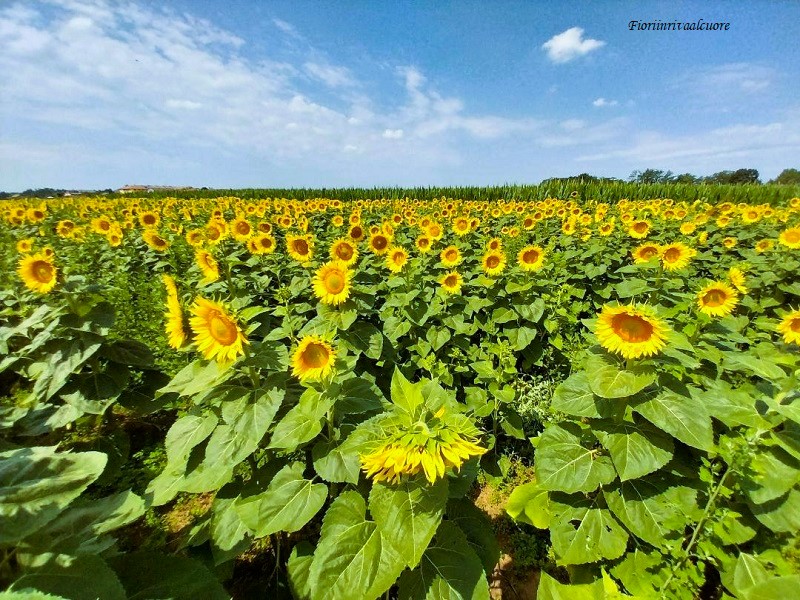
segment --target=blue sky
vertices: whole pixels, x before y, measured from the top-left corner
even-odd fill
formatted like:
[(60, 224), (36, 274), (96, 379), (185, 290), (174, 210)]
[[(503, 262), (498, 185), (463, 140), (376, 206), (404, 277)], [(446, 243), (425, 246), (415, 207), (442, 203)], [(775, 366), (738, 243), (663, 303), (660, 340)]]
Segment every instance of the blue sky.
[[(632, 170), (651, 167), (698, 174), (745, 167), (758, 168), (765, 180), (796, 164), (800, 149), (800, 45), (790, 24), (800, 22), (800, 2), (428, 2), (179, 0), (168, 3), (92, 0), (0, 1), (0, 190), (19, 190), (29, 187), (111, 188), (130, 183), (233, 187), (291, 187), (531, 184), (545, 178), (585, 172), (625, 178)], [(730, 22), (729, 31), (630, 31), (630, 20), (694, 22)]]

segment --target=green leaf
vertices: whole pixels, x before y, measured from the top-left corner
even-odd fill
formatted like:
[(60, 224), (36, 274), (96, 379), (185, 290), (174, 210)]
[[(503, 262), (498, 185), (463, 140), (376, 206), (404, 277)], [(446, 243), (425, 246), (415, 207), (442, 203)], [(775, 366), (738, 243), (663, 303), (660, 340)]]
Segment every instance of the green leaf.
[(423, 555), (419, 567), (412, 571), (406, 571), (400, 576), (398, 598), (404, 600), (489, 600), (488, 584), (480, 559), (470, 547), (466, 535), (454, 524), (444, 520), (437, 531), (434, 541)]
[(606, 600), (606, 595), (603, 586), (603, 580), (598, 580), (590, 584), (562, 584), (542, 570), (540, 577), (536, 600)]
[(549, 503), (549, 494), (536, 483), (530, 482), (516, 487), (509, 497), (506, 506), (506, 512), (515, 520), (532, 525), (540, 529), (548, 529), (551, 521), (551, 513)]
[(668, 388), (663, 388), (657, 395), (634, 406), (633, 410), (640, 414), (658, 428), (670, 434), (687, 445), (707, 451), (713, 449), (713, 429), (711, 419), (704, 406), (693, 401), (691, 397), (674, 391)]
[(18, 591), (8, 590), (4, 592), (0, 592), (0, 600), (70, 600), (63, 597), (36, 591), (30, 588), (25, 588)]
[(690, 388), (691, 396), (696, 403), (703, 405), (710, 415), (730, 428), (744, 426), (769, 429), (770, 425), (760, 414), (756, 407), (757, 394), (753, 391), (740, 386), (735, 388), (723, 380), (707, 381), (707, 389)]
[(214, 500), (210, 525), (210, 533), (214, 546), (223, 552), (227, 552), (235, 548), (245, 537), (250, 531), (241, 519), (235, 505), (236, 500), (232, 498), (222, 498), (218, 496)]
[(752, 555), (745, 553), (740, 553), (735, 566), (733, 578), (734, 590), (737, 594), (741, 594), (768, 579), (769, 575), (764, 566)]
[(414, 384), (408, 381), (399, 369), (395, 366), (391, 382), (391, 401), (399, 408), (409, 415), (414, 416), (418, 407), (424, 403), (424, 399), (422, 393), (420, 383)]
[(288, 560), (287, 566), (289, 581), (293, 595), (299, 600), (311, 600), (311, 587), (309, 581), (310, 570), (313, 559), (314, 548), (308, 541), (301, 541), (293, 547), (292, 551)]
[(413, 478), (407, 478), (395, 485), (377, 482), (373, 485), (369, 498), (369, 506), (370, 512), (384, 540), (392, 545), (410, 568), (415, 568), (441, 522), (448, 496), (448, 480), (444, 478), (438, 480), (433, 484), (429, 484), (421, 475)]
[(559, 385), (553, 394), (550, 407), (555, 411), (578, 417), (599, 418), (610, 417), (621, 410), (621, 403), (617, 401), (596, 397), (590, 387), (587, 371), (579, 371), (574, 373)]
[(657, 377), (655, 372), (652, 368), (639, 365), (635, 365), (630, 368), (620, 368), (608, 355), (592, 354), (586, 364), (585, 368), (591, 390), (600, 397), (612, 399), (629, 397), (639, 392), (655, 382)]
[(792, 489), (785, 495), (762, 504), (756, 504), (748, 503), (753, 515), (764, 525), (774, 532), (793, 532), (800, 529), (800, 492), (796, 489)]
[(673, 455), (674, 449), (672, 438), (646, 422), (640, 423), (602, 421), (593, 425), (592, 431), (603, 446), (608, 450), (621, 481), (638, 478), (657, 470), (669, 462)]
[(347, 332), (342, 334), (342, 338), (346, 340), (355, 350), (364, 354), (369, 358), (376, 360), (380, 359), (383, 348), (384, 335), (374, 324), (362, 322), (357, 322), (347, 330)]
[(313, 446), (312, 452), (313, 464), (315, 470), (325, 481), (357, 484), (360, 476), (361, 464), (359, 452), (356, 443), (359, 433), (351, 433), (352, 427), (343, 426), (341, 430), (344, 434), (350, 433), (344, 441), (332, 440), (322, 440)]
[(125, 590), (114, 572), (101, 558), (94, 556), (81, 556), (72, 561), (68, 566), (62, 566), (52, 562), (39, 569), (24, 575), (13, 583), (13, 587), (18, 589), (33, 588), (40, 591), (65, 597), (71, 600), (96, 600), (100, 597), (104, 600), (126, 600)]
[[(337, 414), (344, 415), (348, 415), (381, 410), (383, 408), (382, 397), (380, 390), (374, 383), (361, 377), (353, 377), (342, 382), (338, 393), (334, 393), (335, 399), (335, 407)], [(335, 389), (333, 385), (331, 389)]]
[(504, 330), (515, 351), (521, 351), (528, 347), (536, 338), (537, 334), (537, 330), (534, 328), (523, 326), (508, 329)]
[(289, 411), (276, 426), (271, 437), (269, 448), (275, 448), (293, 450), (315, 438), (322, 431), (323, 421), (333, 404), (333, 399), (309, 387), (301, 396), (298, 404)]
[(744, 600), (772, 600), (797, 598), (800, 597), (800, 575), (788, 575), (790, 576), (775, 577), (762, 582), (746, 590), (740, 597)]
[(233, 373), (232, 369), (221, 368), (216, 361), (207, 362), (203, 360), (196, 360), (185, 367), (164, 387), (158, 391), (157, 396), (169, 393), (176, 393), (182, 396), (192, 396), (211, 389), (227, 380)]
[(212, 412), (207, 412), (204, 416), (186, 415), (175, 421), (166, 435), (165, 443), (168, 467), (185, 465), (192, 449), (206, 439), (214, 430), (217, 424), (217, 418)]
[(663, 478), (651, 477), (624, 482), (613, 489), (604, 489), (605, 501), (618, 519), (637, 537), (658, 548), (663, 548), (681, 536), (696, 507), (695, 502), (696, 492), (690, 488), (674, 484)]
[(390, 588), (405, 567), (405, 561), (383, 538), (375, 523), (365, 520), (366, 503), (358, 492), (348, 491), (343, 493), (331, 504), (324, 518), (320, 537), (310, 569), (309, 580), (313, 598), (330, 598), (334, 600), (362, 600), (366, 598), (376, 598)]
[(558, 425), (549, 425), (539, 438), (535, 464), (537, 480), (542, 489), (555, 491), (574, 492), (580, 491), (591, 492), (601, 485), (608, 484), (616, 478), (616, 473), (610, 458), (584, 446), (583, 432), (580, 426), (574, 423), (565, 422)]
[(593, 563), (605, 559), (616, 559), (624, 554), (629, 536), (625, 530), (614, 517), (611, 511), (605, 508), (593, 508), (589, 502), (582, 501), (570, 506), (553, 504), (553, 518), (550, 529), (552, 543), (559, 564), (571, 565)]
[(211, 600), (229, 600), (230, 596), (212, 573), (196, 560), (179, 556), (144, 551), (118, 555), (108, 561), (117, 574), (125, 589), (128, 600), (148, 600), (159, 599), (182, 600), (196, 600), (200, 598)]
[(486, 573), (491, 573), (501, 556), (501, 552), (492, 523), (484, 512), (475, 506), (471, 500), (463, 499), (449, 500), (446, 512), (448, 521), (456, 525), (465, 535), (471, 547), (480, 559)]
[(737, 475), (742, 488), (753, 503), (760, 504), (778, 498), (786, 493), (800, 481), (800, 466), (795, 458), (780, 448), (772, 447), (759, 448), (758, 452), (754, 453), (748, 469)]
[(240, 499), (236, 501), (236, 510), (244, 524), (259, 538), (281, 531), (291, 532), (299, 530), (318, 512), (325, 502), (328, 492), (327, 487), (323, 484), (315, 484), (303, 478), (304, 464), (299, 462), (288, 464), (276, 474), (264, 493)]
[(152, 366), (154, 362), (154, 357), (148, 346), (140, 342), (132, 340), (117, 341), (104, 345), (101, 351), (101, 355), (108, 360), (121, 364), (144, 368), (148, 368)]
[(14, 545), (49, 523), (103, 473), (107, 460), (106, 455), (98, 452), (66, 453), (56, 453), (54, 447), (33, 447), (12, 450), (0, 453), (0, 517), (4, 521), (0, 531), (0, 545)]

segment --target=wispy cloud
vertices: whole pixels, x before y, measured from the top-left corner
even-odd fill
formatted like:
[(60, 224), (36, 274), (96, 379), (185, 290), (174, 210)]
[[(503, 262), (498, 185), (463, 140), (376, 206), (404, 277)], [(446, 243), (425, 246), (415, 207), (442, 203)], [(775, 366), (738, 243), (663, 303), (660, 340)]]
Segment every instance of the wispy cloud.
[(600, 40), (589, 38), (584, 38), (584, 29), (579, 27), (573, 27), (561, 33), (554, 36), (544, 43), (542, 47), (546, 52), (549, 59), (555, 63), (565, 63), (605, 46), (605, 42)]
[(613, 107), (619, 104), (617, 100), (609, 100), (602, 97), (599, 97), (592, 102), (592, 106), (601, 108), (604, 107)]

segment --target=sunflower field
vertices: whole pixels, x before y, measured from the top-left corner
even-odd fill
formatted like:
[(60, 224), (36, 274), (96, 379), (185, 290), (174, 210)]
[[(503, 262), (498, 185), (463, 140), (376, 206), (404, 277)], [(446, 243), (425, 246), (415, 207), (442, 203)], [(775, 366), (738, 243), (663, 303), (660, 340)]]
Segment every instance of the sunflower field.
[(677, 186), (667, 190), (644, 186), (578, 183), (558, 188), (202, 192), (174, 197), (104, 196), (0, 201), (0, 583), (0, 599), (291, 598), (307, 599), (670, 598), (798, 598), (800, 590), (800, 189), (777, 186)]

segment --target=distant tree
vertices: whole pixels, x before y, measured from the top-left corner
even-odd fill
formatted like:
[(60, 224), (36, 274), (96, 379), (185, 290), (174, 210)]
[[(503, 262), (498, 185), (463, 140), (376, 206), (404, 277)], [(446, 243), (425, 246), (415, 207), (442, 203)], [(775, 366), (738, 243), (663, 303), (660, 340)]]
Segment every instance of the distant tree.
[(774, 180), (769, 183), (773, 183), (785, 185), (800, 185), (800, 170), (792, 168), (784, 169)]
[(649, 184), (658, 183), (668, 183), (674, 181), (674, 175), (671, 170), (666, 171), (658, 169), (649, 168), (643, 171), (634, 170), (629, 177), (629, 181), (639, 183)]
[(696, 184), (700, 182), (702, 178), (689, 173), (686, 173), (675, 176), (673, 180), (675, 183), (688, 184)]
[(724, 184), (745, 184), (760, 183), (758, 170), (754, 169), (739, 169), (735, 171), (726, 170), (718, 172), (706, 178), (705, 181), (709, 183)]

